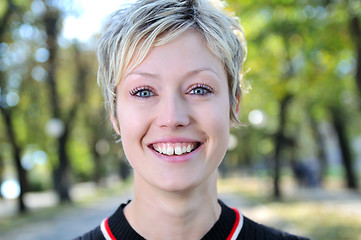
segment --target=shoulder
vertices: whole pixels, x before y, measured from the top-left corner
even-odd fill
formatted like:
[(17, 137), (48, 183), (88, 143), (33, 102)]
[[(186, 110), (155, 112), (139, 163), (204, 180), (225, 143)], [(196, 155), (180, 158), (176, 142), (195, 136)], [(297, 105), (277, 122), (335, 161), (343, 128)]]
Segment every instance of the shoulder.
[(245, 239), (264, 240), (310, 240), (307, 238), (301, 237), (294, 235), (266, 226), (257, 223), (244, 216), (243, 215), (244, 220), (243, 221), (243, 225), (241, 233), (238, 239)]
[[(104, 219), (99, 226), (88, 232), (72, 240), (98, 240), (115, 239), (136, 239), (133, 235), (137, 236), (137, 234), (131, 227), (127, 221), (123, 213), (123, 209), (130, 201), (127, 203), (121, 204), (119, 208), (109, 217)], [(133, 236), (130, 238), (128, 236)], [(136, 238), (139, 239), (141, 238)]]

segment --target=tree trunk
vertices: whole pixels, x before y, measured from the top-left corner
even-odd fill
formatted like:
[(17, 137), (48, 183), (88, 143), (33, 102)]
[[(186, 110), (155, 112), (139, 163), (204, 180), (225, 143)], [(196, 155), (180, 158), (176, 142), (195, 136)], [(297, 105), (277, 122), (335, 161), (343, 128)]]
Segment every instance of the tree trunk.
[(21, 150), (17, 143), (13, 126), (12, 121), (12, 119), (11, 110), (8, 110), (1, 107), (1, 115), (3, 116), (6, 127), (8, 138), (12, 147), (13, 151), (13, 156), (15, 163), (16, 168), (20, 187), (20, 194), (18, 200), (18, 208), (21, 213), (27, 212), (27, 208), (24, 202), (24, 193), (26, 192), (27, 188), (27, 183), (26, 172), (24, 168), (22, 167), (21, 162), (20, 154)]
[(65, 126), (65, 129), (63, 135), (59, 138), (58, 143), (59, 165), (59, 167), (55, 170), (56, 178), (56, 186), (59, 197), (61, 202), (71, 202), (71, 198), (69, 192), (70, 187), (69, 164), (69, 160), (66, 148), (66, 145), (68, 137), (69, 131), (67, 126)]
[(92, 112), (87, 112), (87, 115), (85, 120), (84, 120), (87, 124), (88, 128), (92, 130), (88, 132), (88, 138), (90, 139), (89, 144), (90, 151), (92, 152), (92, 158), (94, 165), (94, 171), (92, 175), (93, 180), (98, 186), (101, 184), (100, 179), (101, 181), (103, 166), (102, 155), (104, 155), (105, 154), (100, 154), (97, 149), (97, 142), (105, 136), (104, 131), (100, 126), (99, 122), (103, 121), (101, 120), (100, 116), (104, 116), (105, 114), (104, 108), (103, 107), (100, 111)]
[(57, 44), (57, 37), (59, 33), (58, 24), (60, 17), (59, 10), (53, 9), (47, 6), (47, 12), (43, 20), (45, 24), (47, 36), (47, 44), (49, 52), (49, 57), (47, 69), (48, 75), (47, 82), (50, 90), (49, 93), (49, 97), (51, 105), (52, 114), (53, 118), (58, 119), (62, 119), (64, 124), (64, 131), (62, 135), (57, 139), (59, 164), (58, 168), (54, 170), (54, 185), (58, 195), (60, 202), (67, 202), (71, 201), (69, 190), (70, 186), (69, 169), (69, 163), (66, 145), (68, 138), (69, 124), (63, 120), (61, 114), (59, 103), (59, 99), (57, 87), (56, 76), (57, 65), (56, 60), (58, 47)]
[(286, 144), (285, 129), (286, 121), (287, 107), (292, 99), (292, 95), (287, 95), (281, 100), (280, 104), (279, 123), (279, 127), (278, 131), (275, 136), (275, 149), (274, 170), (274, 178), (273, 185), (274, 185), (273, 192), (273, 196), (277, 199), (281, 198), (282, 195), (280, 187), (280, 183), (281, 153), (282, 150)]
[(325, 148), (325, 142), (323, 137), (318, 128), (318, 126), (315, 120), (311, 117), (310, 116), (311, 127), (317, 146), (319, 166), (320, 168), (318, 179), (317, 179), (320, 184), (323, 184), (323, 180), (325, 175), (326, 175), (327, 163)]
[(333, 108), (331, 110), (333, 125), (336, 131), (340, 147), (342, 154), (342, 162), (345, 172), (345, 174), (346, 186), (351, 189), (357, 189), (357, 183), (356, 176), (354, 172), (352, 161), (352, 155), (351, 150), (348, 139), (347, 134), (346, 128), (341, 109)]

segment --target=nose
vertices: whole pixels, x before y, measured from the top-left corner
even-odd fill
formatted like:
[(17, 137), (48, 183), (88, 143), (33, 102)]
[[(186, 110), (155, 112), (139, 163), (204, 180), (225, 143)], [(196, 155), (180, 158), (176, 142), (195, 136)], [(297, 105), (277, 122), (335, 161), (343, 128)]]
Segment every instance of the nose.
[(159, 127), (163, 128), (174, 129), (187, 126), (190, 122), (189, 110), (190, 110), (186, 100), (180, 96), (174, 95), (173, 96), (165, 97), (158, 103), (159, 105), (158, 111), (156, 119), (156, 123)]

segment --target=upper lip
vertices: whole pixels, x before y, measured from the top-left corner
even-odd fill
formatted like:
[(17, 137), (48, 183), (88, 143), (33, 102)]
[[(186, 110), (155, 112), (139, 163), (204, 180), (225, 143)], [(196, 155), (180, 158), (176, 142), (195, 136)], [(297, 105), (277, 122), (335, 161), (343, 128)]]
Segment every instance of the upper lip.
[(146, 145), (148, 146), (152, 146), (153, 144), (162, 143), (201, 143), (202, 145), (203, 141), (197, 139), (184, 137), (168, 137), (159, 139), (153, 141)]

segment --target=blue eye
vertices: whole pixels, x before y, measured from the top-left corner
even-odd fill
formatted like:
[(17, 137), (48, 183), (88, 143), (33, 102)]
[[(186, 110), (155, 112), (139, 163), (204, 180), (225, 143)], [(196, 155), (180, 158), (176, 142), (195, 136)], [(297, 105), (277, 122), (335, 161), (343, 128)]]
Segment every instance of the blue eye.
[(191, 88), (188, 92), (189, 94), (196, 95), (201, 95), (199, 96), (210, 94), (214, 92), (212, 88), (206, 85), (201, 84), (197, 84), (197, 85), (191, 87)]
[(193, 89), (189, 92), (192, 94), (199, 95), (203, 95), (207, 93), (208, 93), (210, 92), (206, 90), (206, 89), (198, 87), (198, 88)]
[(135, 88), (135, 89), (130, 91), (130, 95), (133, 96), (141, 98), (147, 98), (151, 97), (155, 95), (152, 90), (146, 87), (143, 87), (139, 88)]
[(154, 95), (150, 90), (140, 90), (142, 91), (138, 91), (135, 95), (139, 97), (146, 98), (147, 98)]

